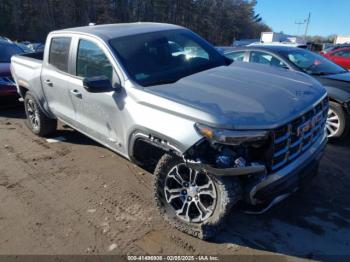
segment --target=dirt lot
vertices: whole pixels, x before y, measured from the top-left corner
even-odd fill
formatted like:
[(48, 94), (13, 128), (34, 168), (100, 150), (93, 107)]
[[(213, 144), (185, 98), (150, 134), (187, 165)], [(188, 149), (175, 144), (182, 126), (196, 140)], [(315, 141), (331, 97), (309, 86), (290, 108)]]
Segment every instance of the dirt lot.
[(173, 229), (164, 223), (154, 208), (151, 195), (151, 174), (67, 127), (60, 126), (57, 136), (63, 136), (65, 141), (51, 144), (44, 139), (35, 136), (25, 127), (23, 109), (19, 108), (0, 109), (0, 254), (165, 254), (242, 254), (246, 255), (271, 254), (288, 255), (282, 260), (290, 260), (290, 257), (318, 259), (321, 255), (350, 254), (350, 142), (339, 145), (329, 145), (321, 166), (321, 171), (308, 192), (297, 193), (265, 214), (259, 216), (247, 215), (240, 212), (233, 213), (226, 229), (211, 242), (206, 242), (192, 238)]

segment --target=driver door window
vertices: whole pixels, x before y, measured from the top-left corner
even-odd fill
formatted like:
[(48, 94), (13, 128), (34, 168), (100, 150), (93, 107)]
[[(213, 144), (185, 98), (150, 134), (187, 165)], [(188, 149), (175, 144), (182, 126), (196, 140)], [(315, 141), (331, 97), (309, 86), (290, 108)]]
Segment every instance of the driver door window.
[(253, 63), (265, 64), (269, 65), (283, 68), (287, 68), (287, 67), (281, 60), (270, 54), (262, 52), (256, 51), (252, 51), (250, 54), (250, 62)]
[(103, 51), (94, 43), (90, 41), (84, 40), (80, 40), (77, 54), (76, 71), (76, 75), (84, 78), (86, 77), (90, 77), (105, 76), (109, 79), (112, 84), (118, 82), (119, 84), (119, 79), (113, 69), (112, 65), (107, 57)]

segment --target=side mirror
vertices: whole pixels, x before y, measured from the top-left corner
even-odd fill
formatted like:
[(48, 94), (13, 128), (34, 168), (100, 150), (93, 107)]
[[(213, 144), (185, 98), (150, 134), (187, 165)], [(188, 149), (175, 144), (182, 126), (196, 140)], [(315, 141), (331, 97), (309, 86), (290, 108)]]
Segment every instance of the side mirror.
[(88, 92), (95, 93), (99, 93), (115, 91), (117, 89), (113, 88), (113, 87), (109, 79), (105, 76), (99, 76), (95, 77), (87, 77), (83, 79), (83, 83), (84, 87)]

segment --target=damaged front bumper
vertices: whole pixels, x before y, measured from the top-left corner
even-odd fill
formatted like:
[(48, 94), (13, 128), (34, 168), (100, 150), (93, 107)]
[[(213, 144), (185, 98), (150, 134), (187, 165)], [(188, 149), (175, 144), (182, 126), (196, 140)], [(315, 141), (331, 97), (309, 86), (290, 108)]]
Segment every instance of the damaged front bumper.
[(275, 173), (269, 174), (264, 179), (253, 186), (249, 193), (248, 201), (253, 205), (265, 202), (271, 202), (277, 197), (284, 194), (291, 193), (308, 182), (313, 176), (317, 174), (319, 162), (323, 155), (327, 144), (327, 136), (326, 133), (318, 139), (312, 146), (295, 160), (285, 167)]
[(204, 163), (187, 160), (186, 163), (189, 168), (219, 176), (233, 176), (240, 177), (243, 179), (252, 175), (260, 178), (245, 188), (245, 198), (247, 203), (253, 206), (263, 204), (271, 205), (271, 202), (275, 204), (283, 199), (290, 194), (294, 192), (303, 184), (317, 173), (318, 165), (319, 161), (323, 155), (327, 142), (327, 137), (325, 133), (313, 144), (312, 144), (308, 150), (303, 153), (295, 160), (283, 168), (273, 173), (268, 174), (266, 167), (263, 165), (254, 163), (248, 166), (241, 167), (221, 168), (217, 168)]
[(243, 167), (221, 168), (217, 168), (210, 166), (211, 165), (200, 163), (202, 162), (187, 161), (186, 163), (189, 168), (197, 170), (201, 172), (204, 172), (212, 174), (219, 176), (240, 176), (245, 175), (262, 174), (266, 174), (266, 167), (263, 165), (256, 164), (256, 165), (247, 166)]

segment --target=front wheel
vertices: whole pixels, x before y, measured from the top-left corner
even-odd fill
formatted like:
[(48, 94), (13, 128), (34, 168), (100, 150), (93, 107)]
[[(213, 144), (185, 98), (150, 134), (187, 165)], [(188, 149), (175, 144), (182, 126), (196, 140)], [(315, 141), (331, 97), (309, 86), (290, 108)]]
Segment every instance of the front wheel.
[(328, 138), (333, 139), (342, 139), (346, 137), (348, 135), (350, 127), (349, 124), (349, 118), (346, 114), (343, 108), (340, 104), (334, 102), (330, 102), (330, 107), (329, 109), (327, 118), (326, 127)]
[(181, 158), (167, 154), (165, 154), (160, 160), (155, 170), (154, 177), (154, 195), (157, 207), (163, 217), (179, 230), (202, 239), (207, 239), (212, 237), (221, 229), (230, 210), (237, 202), (241, 197), (241, 189), (239, 181), (235, 178), (222, 177), (218, 177), (191, 169), (183, 162)]

